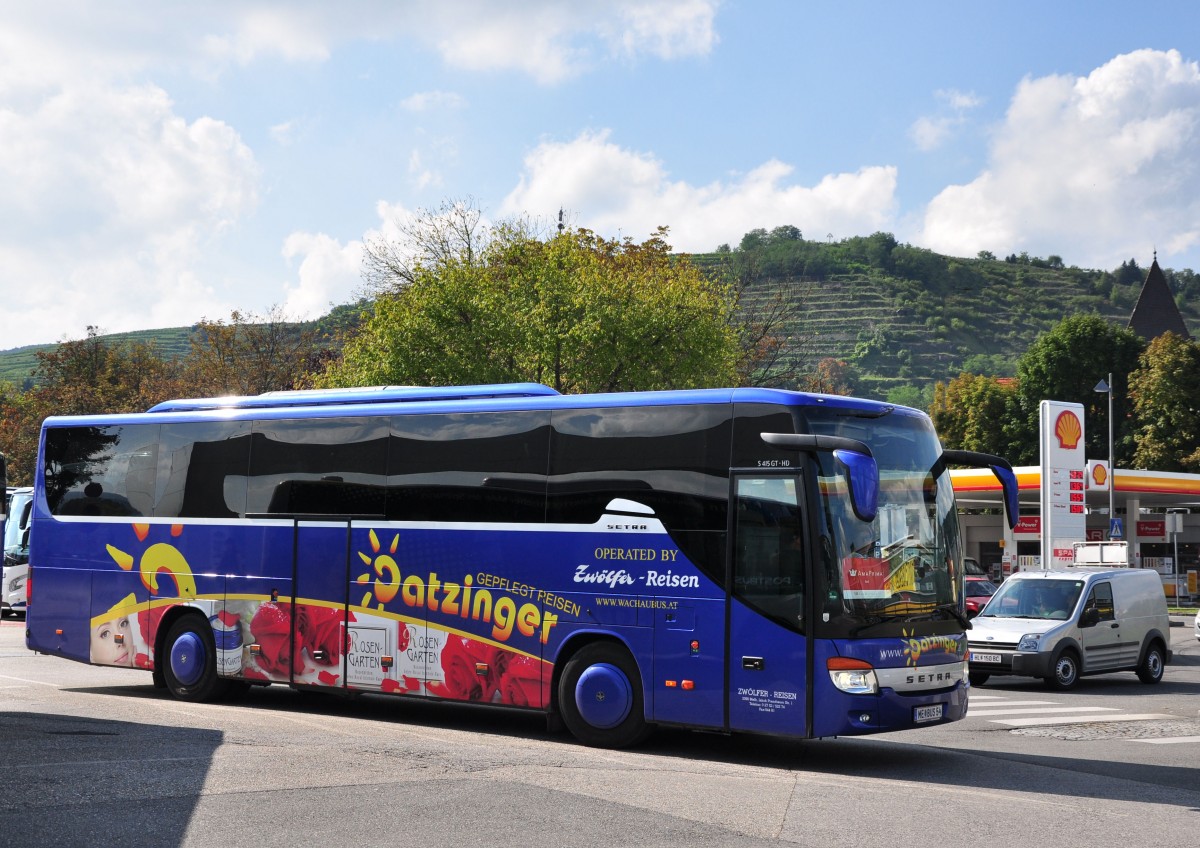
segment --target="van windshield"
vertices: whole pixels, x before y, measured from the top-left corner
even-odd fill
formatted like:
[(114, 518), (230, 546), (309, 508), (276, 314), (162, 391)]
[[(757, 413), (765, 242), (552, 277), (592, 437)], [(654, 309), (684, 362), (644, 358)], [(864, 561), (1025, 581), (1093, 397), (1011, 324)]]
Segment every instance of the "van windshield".
[(1015, 579), (1004, 582), (981, 613), (981, 617), (996, 617), (1065, 620), (1071, 616), (1083, 590), (1084, 581), (1077, 579), (1044, 579), (1025, 580)]

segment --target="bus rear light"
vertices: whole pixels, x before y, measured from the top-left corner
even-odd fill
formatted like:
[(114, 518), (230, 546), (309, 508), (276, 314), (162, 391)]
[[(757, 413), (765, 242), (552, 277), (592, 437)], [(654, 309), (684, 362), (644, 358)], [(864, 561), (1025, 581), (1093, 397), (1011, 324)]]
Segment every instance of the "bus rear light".
[(878, 682), (873, 666), (862, 660), (844, 657), (832, 657), (827, 660), (827, 669), (832, 682), (839, 690), (852, 694), (878, 694), (879, 690)]
[(664, 684), (666, 688), (677, 688), (677, 681), (673, 680), (665, 680)]
[(685, 690), (693, 690), (695, 687), (694, 681), (690, 680), (681, 680), (681, 688)]

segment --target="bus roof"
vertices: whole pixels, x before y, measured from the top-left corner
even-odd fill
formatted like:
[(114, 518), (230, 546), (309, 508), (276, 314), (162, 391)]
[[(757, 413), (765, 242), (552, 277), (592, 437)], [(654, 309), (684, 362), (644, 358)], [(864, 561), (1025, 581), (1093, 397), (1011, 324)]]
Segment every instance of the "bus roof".
[(439, 387), (387, 386), (267, 392), (259, 395), (184, 399), (165, 401), (151, 408), (148, 413), (239, 408), (268, 408), (429, 401), (443, 401), (484, 398), (549, 396), (561, 394), (553, 388), (535, 383), (518, 383), (514, 384)]
[(77, 416), (57, 416), (46, 419), (44, 426), (65, 426), (211, 420), (340, 417), (352, 406), (355, 415), (380, 415), (400, 413), (475, 412), (510, 410), (537, 410), (744, 403), (840, 408), (874, 416), (892, 411), (923, 417), (919, 411), (875, 400), (763, 388), (702, 389), (565, 395), (536, 382), (490, 385), (438, 387), (410, 387), (394, 386), (267, 393), (259, 395), (169, 400), (152, 407), (148, 412)]

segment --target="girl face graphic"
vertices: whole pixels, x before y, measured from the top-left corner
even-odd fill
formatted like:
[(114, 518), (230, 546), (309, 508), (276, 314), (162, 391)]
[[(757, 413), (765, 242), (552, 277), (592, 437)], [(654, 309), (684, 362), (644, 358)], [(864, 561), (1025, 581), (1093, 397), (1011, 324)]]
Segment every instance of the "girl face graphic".
[(128, 617), (123, 616), (100, 624), (93, 627), (91, 638), (91, 659), (93, 663), (104, 665), (133, 666), (133, 648), (130, 623)]

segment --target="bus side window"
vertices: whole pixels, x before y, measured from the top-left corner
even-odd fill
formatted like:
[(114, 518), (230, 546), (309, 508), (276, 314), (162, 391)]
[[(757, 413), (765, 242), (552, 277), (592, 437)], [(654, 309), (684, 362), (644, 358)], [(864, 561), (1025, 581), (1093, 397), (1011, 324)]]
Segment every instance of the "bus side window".
[(385, 417), (285, 419), (254, 422), (246, 500), (246, 512), (276, 514), (381, 515), (385, 512), (384, 489), (389, 427), (389, 419)]
[(226, 518), (246, 514), (246, 485), (249, 461), (251, 422), (230, 421), (165, 424), (161, 427), (159, 460), (155, 496), (154, 514), (159, 517), (189, 517)]
[(81, 515), (138, 517), (152, 515), (159, 429), (157, 424), (54, 428), (47, 430), (44, 460), (47, 499), (52, 513), (59, 515)]

